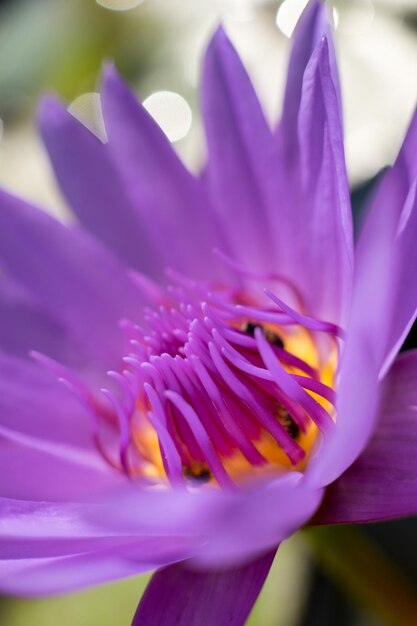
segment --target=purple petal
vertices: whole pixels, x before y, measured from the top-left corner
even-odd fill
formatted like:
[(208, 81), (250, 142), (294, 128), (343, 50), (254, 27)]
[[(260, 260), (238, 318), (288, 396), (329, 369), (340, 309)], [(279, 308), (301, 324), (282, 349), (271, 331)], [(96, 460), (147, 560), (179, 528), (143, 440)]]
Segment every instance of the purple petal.
[[(217, 502), (218, 512), (215, 526), (210, 532), (207, 542), (202, 545), (195, 557), (196, 562), (211, 567), (240, 563), (248, 558), (253, 558), (264, 551), (272, 548), (298, 530), (312, 515), (322, 498), (322, 491), (315, 489), (311, 489), (301, 481), (297, 483), (294, 475), (287, 478), (278, 479), (263, 488), (259, 486), (247, 494), (237, 494), (235, 500), (232, 496), (229, 502)], [(262, 515), (261, 511), (268, 511), (268, 515)]]
[(314, 51), (304, 72), (296, 127), (288, 141), (293, 147), (291, 152), (282, 141), (278, 143), (280, 158), (277, 183), (279, 187), (280, 210), (275, 213), (275, 232), (282, 232), (283, 240), (281, 248), (283, 257), (281, 267), (285, 267), (304, 297), (306, 313), (337, 323), (345, 323), (347, 310), (350, 302), (353, 266), (353, 246), (350, 201), (343, 146), (343, 134), (337, 94), (332, 77), (328, 39), (324, 38)]
[(93, 433), (91, 418), (71, 392), (54, 378), (55, 377), (44, 369), (33, 363), (4, 355), (0, 353), (0, 426), (34, 437), (48, 441), (64, 443), (69, 446), (76, 446), (87, 450), (93, 448)]
[[(417, 176), (417, 159), (415, 147), (417, 143), (417, 110), (416, 110), (410, 123), (405, 139), (395, 162), (393, 166), (386, 173), (382, 179), (368, 209), (370, 216), (374, 213), (382, 213), (388, 215), (394, 213), (399, 221), (401, 212), (412, 184)], [(367, 232), (371, 237), (371, 227)]]
[(410, 330), (417, 315), (417, 278), (415, 270), (417, 259), (416, 234), (417, 230), (417, 177), (410, 189), (400, 218), (399, 231), (397, 235), (393, 252), (394, 256), (393, 264), (396, 269), (392, 298), (392, 314), (387, 318), (391, 321), (386, 346), (386, 355), (383, 367), (383, 374), (387, 371)]
[(183, 563), (171, 566), (156, 573), (150, 582), (140, 603), (131, 626), (154, 626), (172, 624), (187, 626), (194, 624), (203, 624), (207, 626), (240, 626), (244, 624), (259, 594), (271, 566), (275, 552), (273, 551), (254, 561), (234, 569), (205, 572), (190, 569)]
[(392, 301), (397, 275), (396, 263), (393, 254), (397, 226), (394, 216), (389, 221), (385, 217), (380, 220), (374, 236), (360, 252), (360, 260), (355, 267), (354, 288), (346, 343), (342, 353), (338, 386), (336, 427), (331, 435), (324, 439), (321, 449), (317, 450), (309, 465), (307, 479), (318, 485), (328, 484), (341, 475), (358, 456), (367, 444), (375, 426), (379, 396), (379, 379), (392, 311)]
[(49, 500), (58, 501), (88, 498), (125, 483), (126, 479), (105, 462), (95, 445), (93, 436), (94, 426), (90, 415), (67, 389), (55, 379), (51, 373), (31, 363), (0, 354), (0, 466), (8, 469), (0, 474), (0, 494), (7, 497), (37, 500)]
[[(172, 490), (152, 492), (132, 488), (103, 502), (95, 513), (94, 523), (126, 535), (144, 535), (155, 534), (194, 537), (196, 542), (193, 557), (198, 566), (214, 568), (240, 563), (272, 548), (295, 531), (310, 518), (321, 501), (322, 491), (305, 485), (298, 473), (262, 482), (258, 481), (237, 492), (223, 492), (205, 488), (198, 492), (190, 492), (183, 490)], [(269, 515), (262, 515), (259, 511), (267, 511)]]
[(343, 148), (343, 135), (339, 84), (335, 54), (324, 3), (316, 0), (308, 5), (296, 29), (288, 74), (282, 118), (277, 130), (277, 149), (276, 194), (280, 206), (272, 205), (270, 216), (271, 227), (277, 238), (277, 264), (297, 286), (303, 297), (305, 312), (341, 324), (345, 323), (350, 300), (353, 258), (351, 211)]
[(94, 427), (91, 416), (65, 387), (57, 381), (53, 375), (33, 363), (0, 354), (0, 466), (4, 469), (0, 474), (0, 496), (14, 498), (55, 501), (88, 499), (124, 483), (125, 479), (106, 463), (95, 446), (93, 437)]
[(81, 503), (37, 502), (0, 498), (0, 590), (14, 594), (41, 595), (71, 590), (136, 574), (187, 558), (192, 551), (193, 538), (173, 536), (169, 537), (159, 536), (154, 533), (150, 536), (125, 536), (115, 533), (112, 529), (105, 531), (87, 522), (86, 510), (94, 508), (94, 504)]
[[(341, 475), (358, 456), (366, 445), (375, 427), (379, 397), (379, 383), (398, 347), (398, 330), (401, 338), (415, 317), (417, 302), (417, 283), (413, 269), (416, 261), (415, 238), (417, 223), (416, 181), (411, 188), (400, 216), (394, 211), (374, 211), (369, 217), (356, 251), (353, 303), (341, 368), (338, 394), (337, 423), (334, 436), (317, 457), (316, 469), (321, 477), (317, 484), (327, 484)], [(390, 349), (387, 357), (387, 345)]]
[(324, 502), (314, 519), (314, 523), (345, 523), (378, 521), (417, 514), (417, 390), (416, 386), (417, 374), (417, 351), (410, 351), (399, 356), (388, 375), (384, 385), (384, 402), (380, 409), (376, 431), (370, 443), (353, 465), (334, 483), (327, 490)]
[(42, 101), (39, 113), (40, 129), (51, 159), (54, 170), (63, 192), (70, 206), (85, 227), (119, 255), (121, 259), (131, 266), (144, 272), (151, 276), (162, 276), (163, 269), (161, 261), (145, 232), (140, 215), (135, 211), (127, 195), (116, 170), (109, 156), (109, 146), (103, 143), (69, 113), (56, 97), (47, 97)]
[[(101, 496), (98, 487), (94, 502), (64, 502), (74, 487), (90, 480), (88, 473), (83, 477), (75, 474), (63, 477), (61, 495), (58, 490), (61, 473), (52, 463), (50, 470), (58, 481), (56, 492), (47, 493), (47, 489), (55, 480), (39, 474), (42, 469), (42, 458), (27, 458), (26, 476), (22, 483), (28, 488), (17, 495), (18, 499), (0, 498), (0, 557), (0, 588), (11, 593), (41, 594), (62, 591), (136, 573), (186, 559), (193, 559), (193, 567), (203, 568), (238, 567), (276, 547), (281, 540), (291, 534), (313, 514), (320, 502), (322, 491), (304, 488), (298, 475), (277, 479), (271, 483), (251, 485), (243, 491), (232, 494), (210, 489), (194, 492), (182, 490), (144, 490), (139, 483), (132, 483), (121, 491)], [(44, 490), (42, 500), (52, 496), (53, 502), (23, 500), (38, 495), (37, 489)], [(73, 493), (73, 500), (83, 499), (85, 494)], [(12, 460), (11, 456), (2, 466), (7, 468)], [(34, 484), (30, 484), (29, 467)], [(268, 511), (268, 515), (260, 515), (259, 511)]]
[[(70, 592), (89, 586), (110, 582), (127, 577), (132, 576), (154, 569), (158, 564), (150, 560), (146, 565), (129, 558), (129, 551), (134, 555), (134, 551), (130, 545), (125, 551), (125, 558), (120, 558), (120, 547), (100, 550), (95, 553), (83, 553), (60, 557), (0, 560), (0, 589), (8, 595), (41, 596), (57, 593)], [(175, 561), (174, 557), (171, 561)]]
[(26, 437), (0, 429), (0, 462), (3, 470), (0, 474), (0, 493), (2, 497), (55, 502), (81, 500), (87, 500), (106, 492), (125, 481), (117, 472), (105, 465), (98, 453), (94, 456), (78, 448)]
[(268, 226), (266, 210), (271, 192), (271, 181), (274, 175), (272, 156), (273, 144), (272, 135), (263, 114), (261, 107), (247, 73), (224, 31), (220, 28), (213, 37), (206, 54), (203, 71), (202, 101), (208, 148), (209, 158), (205, 174), (205, 181), (209, 188), (214, 206), (226, 231), (233, 255), (249, 267), (259, 270), (270, 269), (273, 258), (272, 240)]
[(90, 555), (83, 554), (74, 556), (31, 559), (26, 560), (16, 559), (0, 561), (0, 588), (4, 594), (22, 596), (46, 596), (56, 593), (71, 592), (87, 586), (110, 582), (130, 576), (139, 574), (152, 568), (141, 569), (127, 559), (123, 561), (116, 556), (102, 554), (100, 558), (92, 559)]
[[(218, 278), (219, 263), (212, 255), (212, 249), (222, 243), (222, 237), (211, 214), (200, 184), (186, 169), (176, 155), (163, 132), (146, 111), (138, 102), (117, 74), (114, 67), (106, 67), (102, 90), (103, 113), (109, 140), (109, 150), (127, 194), (140, 217), (143, 228), (143, 236), (149, 238), (165, 265), (200, 278)], [(166, 245), (169, 241), (176, 245)]]
[(163, 537), (156, 534), (142, 537), (118, 534), (111, 530), (104, 530), (87, 522), (86, 512), (96, 505), (89, 503), (49, 502), (25, 501), (0, 497), (1, 520), (0, 525), (0, 559), (4, 560), (17, 558), (23, 560), (64, 556), (80, 553), (91, 554), (92, 559), (96, 558), (94, 554), (104, 550), (111, 550), (121, 558), (125, 558), (127, 549), (130, 547), (129, 557), (143, 568), (147, 564), (169, 563), (180, 558), (186, 558), (190, 551), (192, 540), (176, 537)]
[(395, 314), (386, 317), (386, 323), (390, 326), (386, 344), (385, 361), (383, 367), (383, 373), (387, 371), (405, 338), (416, 316), (417, 306), (417, 280), (412, 268), (415, 263), (415, 251), (414, 238), (416, 230), (417, 210), (416, 186), (417, 174), (417, 160), (415, 147), (417, 143), (417, 111), (412, 120), (402, 147), (394, 165), (384, 176), (369, 207), (366, 220), (360, 234), (358, 245), (358, 263), (361, 263), (360, 257), (361, 251), (372, 245), (372, 240), (377, 234), (380, 222), (395, 220), (398, 230), (397, 237), (393, 245), (393, 263), (397, 268), (397, 275), (394, 282), (392, 301), (396, 309)]
[[(68, 550), (69, 546), (65, 542), (90, 540), (92, 544), (91, 550), (95, 550), (94, 545), (94, 540), (107, 540), (111, 537), (110, 533), (95, 529), (92, 525), (87, 524), (83, 515), (83, 509), (92, 505), (78, 503), (26, 501), (0, 497), (0, 532), (3, 540), (0, 544), (0, 554), (2, 559), (9, 558), (32, 558), (53, 556), (50, 552), (54, 551), (56, 556), (87, 550), (76, 547), (72, 550)], [(10, 542), (7, 546), (3, 539), (7, 536)], [(44, 548), (46, 553), (41, 553)]]
[(298, 117), (302, 93), (304, 73), (312, 54), (322, 38), (326, 37), (329, 44), (329, 51), (331, 75), (341, 111), (341, 100), (336, 59), (326, 8), (322, 0), (314, 0), (308, 4), (297, 25), (294, 35), (294, 39), (289, 63), (287, 81), (285, 92), (282, 117), (278, 129), (280, 139), (284, 145), (283, 151), (289, 157), (297, 148), (297, 143), (293, 140), (297, 133)]
[[(66, 355), (66, 362), (81, 369), (91, 369), (92, 363), (101, 373), (118, 363), (124, 350), (123, 335), (118, 323), (121, 318), (137, 319), (144, 304), (139, 293), (115, 258), (85, 233), (64, 226), (45, 213), (4, 192), (0, 192), (0, 259), (6, 272), (35, 298), (45, 312), (54, 318), (54, 331), (58, 325), (64, 329), (63, 334), (71, 335), (71, 348)], [(34, 344), (28, 344), (27, 350), (34, 348)]]
[(66, 326), (50, 312), (45, 310), (34, 294), (3, 273), (0, 279), (0, 343), (2, 351), (26, 359), (29, 347), (43, 353), (47, 353), (57, 360), (65, 360), (66, 356), (74, 350), (71, 344), (71, 334)]

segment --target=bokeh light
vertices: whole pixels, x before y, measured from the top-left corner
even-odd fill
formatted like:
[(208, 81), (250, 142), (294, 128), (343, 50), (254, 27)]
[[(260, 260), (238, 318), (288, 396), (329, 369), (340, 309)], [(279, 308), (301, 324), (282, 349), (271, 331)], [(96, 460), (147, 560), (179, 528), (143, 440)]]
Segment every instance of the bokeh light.
[(291, 37), (298, 20), (301, 14), (308, 2), (308, 0), (285, 0), (280, 6), (277, 12), (276, 19), (276, 23), (281, 32), (288, 37)]
[(190, 129), (192, 121), (192, 114), (190, 106), (184, 98), (177, 93), (168, 91), (159, 91), (150, 95), (142, 104), (163, 130), (171, 142), (175, 142), (185, 137), (188, 133)]
[(101, 107), (100, 93), (90, 92), (82, 94), (72, 101), (68, 107), (69, 112), (99, 138), (104, 142), (108, 139), (107, 138)]
[(142, 4), (143, 0), (96, 0), (99, 5), (107, 9), (115, 11), (125, 11), (133, 9)]

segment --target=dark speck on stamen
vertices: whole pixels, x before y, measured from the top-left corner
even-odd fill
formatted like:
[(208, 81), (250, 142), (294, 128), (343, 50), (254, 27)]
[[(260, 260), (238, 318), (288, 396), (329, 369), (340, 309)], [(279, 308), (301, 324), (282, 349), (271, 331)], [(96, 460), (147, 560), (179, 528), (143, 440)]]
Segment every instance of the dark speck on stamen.
[(254, 338), (256, 328), (261, 328), (265, 337), (270, 344), (276, 346), (280, 348), (284, 348), (284, 343), (282, 339), (278, 334), (271, 330), (263, 327), (261, 324), (257, 323), (250, 322), (246, 322), (241, 329), (244, 333)]
[(252, 322), (246, 322), (242, 327), (242, 331), (246, 334), (252, 337), (254, 337), (255, 331), (257, 328), (262, 328), (261, 324), (256, 324)]
[(183, 475), (187, 478), (194, 481), (201, 483), (206, 483), (210, 481), (212, 477), (212, 474), (208, 466), (204, 465), (200, 465), (190, 466), (187, 465), (183, 467)]
[(264, 329), (264, 334), (266, 338), (269, 343), (276, 346), (280, 348), (284, 348), (284, 343), (281, 337), (276, 333), (267, 329)]
[(286, 411), (281, 415), (279, 416), (279, 420), (282, 425), (291, 438), (295, 440), (299, 436), (300, 430), (298, 426), (290, 414)]

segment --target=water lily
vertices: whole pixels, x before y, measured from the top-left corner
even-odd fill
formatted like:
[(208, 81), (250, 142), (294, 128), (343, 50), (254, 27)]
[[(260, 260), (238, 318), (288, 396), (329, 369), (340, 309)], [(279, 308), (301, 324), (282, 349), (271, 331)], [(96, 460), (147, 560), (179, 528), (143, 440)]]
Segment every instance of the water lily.
[(417, 352), (396, 355), (416, 315), (417, 293), (416, 262), (417, 116), (413, 121), (395, 166), (387, 172), (372, 199), (357, 244), (353, 242), (349, 191), (344, 162), (340, 96), (334, 52), (322, 3), (312, 1), (299, 24), (292, 53), (281, 121), (275, 131), (269, 129), (247, 74), (222, 28), (215, 33), (204, 61), (202, 103), (208, 146), (208, 161), (199, 178), (192, 176), (178, 159), (164, 135), (110, 65), (104, 72), (101, 99), (108, 141), (102, 142), (70, 115), (56, 97), (45, 98), (40, 109), (40, 128), (58, 180), (77, 221), (66, 226), (23, 201), (1, 191), (0, 410), (1, 497), (0, 588), (9, 594), (32, 595), (67, 591), (157, 569), (134, 617), (134, 624), (242, 624), (253, 606), (280, 543), (306, 523), (373, 522), (417, 513), (416, 446)]

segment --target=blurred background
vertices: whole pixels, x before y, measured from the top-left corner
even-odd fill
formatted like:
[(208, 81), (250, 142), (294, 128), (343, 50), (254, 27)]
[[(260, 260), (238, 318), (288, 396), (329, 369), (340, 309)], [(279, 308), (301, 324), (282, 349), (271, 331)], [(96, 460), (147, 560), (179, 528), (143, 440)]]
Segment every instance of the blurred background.
[[(292, 32), (306, 0), (0, 0), (0, 185), (36, 203), (65, 219), (66, 209), (56, 186), (36, 129), (36, 108), (42, 93), (55, 91), (67, 102), (71, 112), (99, 135), (104, 134), (98, 95), (100, 69), (104, 60), (113, 59), (191, 169), (197, 170), (204, 161), (205, 150), (198, 107), (199, 69), (205, 45), (221, 19), (247, 66), (272, 125), (279, 115)], [(417, 613), (407, 619), (385, 614), (378, 606), (377, 596), (402, 587), (417, 597), (417, 570), (416, 521), (410, 520), (361, 528), (353, 533), (349, 528), (317, 533), (300, 533), (284, 545), (250, 619), (249, 626), (417, 626)], [(417, 101), (417, 0), (334, 0), (327, 2), (335, 33), (340, 66), (345, 122), (346, 147), (354, 210), (358, 212), (379, 174), (394, 158)], [(7, 626), (98, 625), (129, 624), (147, 578), (139, 578), (66, 597), (37, 600), (0, 599), (0, 624)]]

